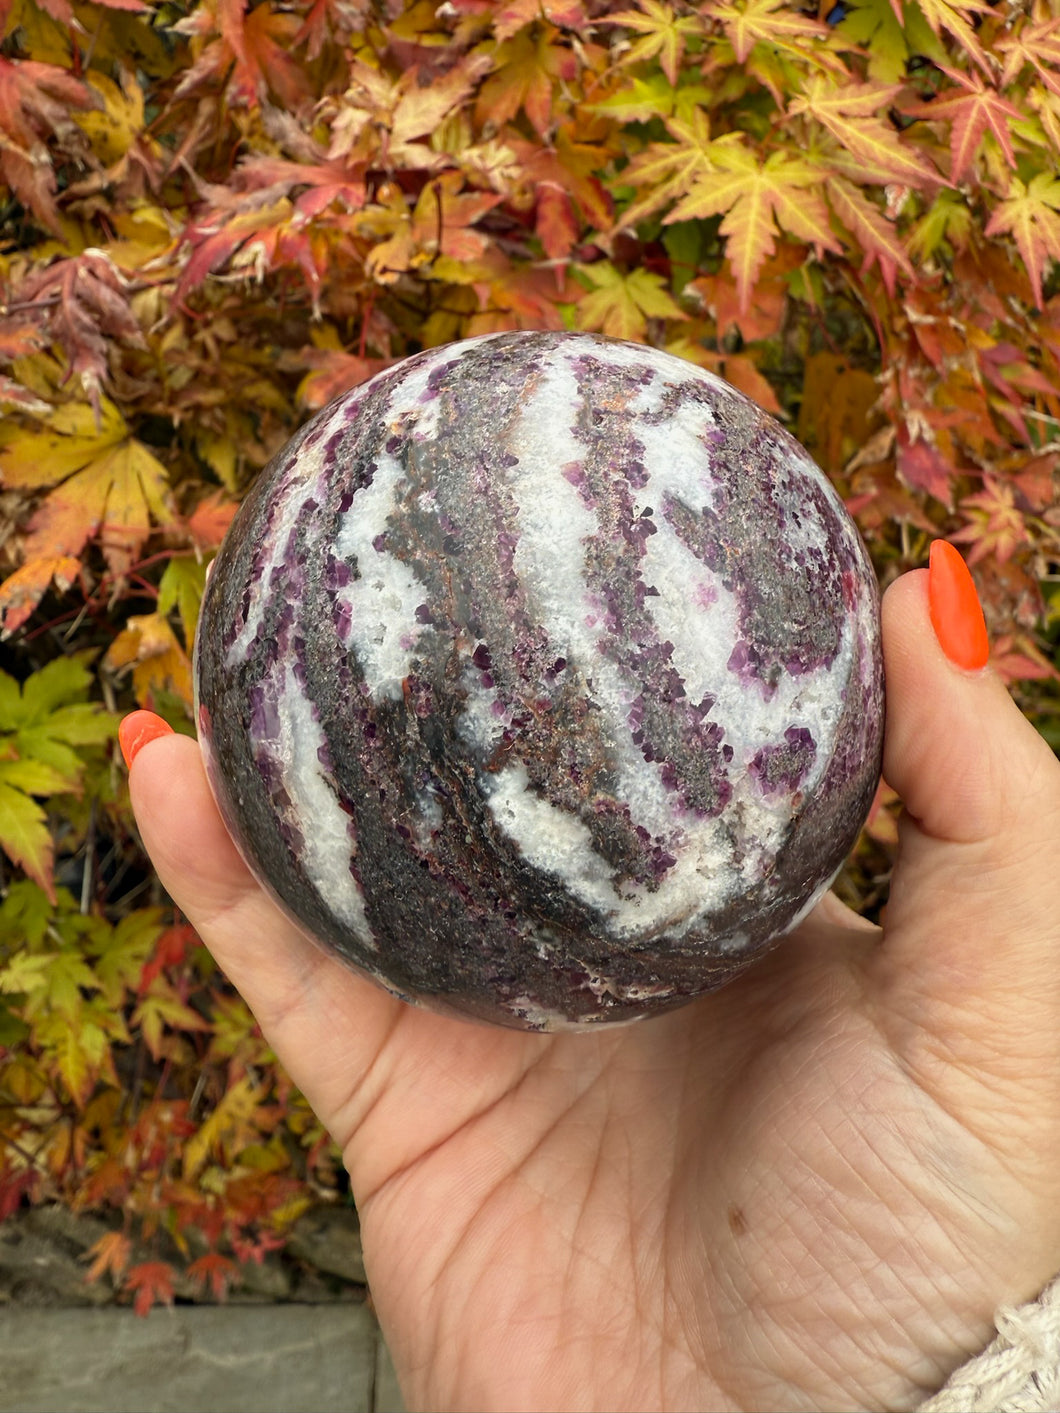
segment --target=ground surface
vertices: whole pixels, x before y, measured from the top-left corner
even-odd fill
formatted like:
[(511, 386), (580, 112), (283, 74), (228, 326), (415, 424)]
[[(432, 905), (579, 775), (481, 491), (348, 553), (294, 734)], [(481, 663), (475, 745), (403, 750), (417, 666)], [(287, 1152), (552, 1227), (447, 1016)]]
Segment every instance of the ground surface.
[[(298, 1220), (285, 1254), (248, 1267), (223, 1304), (203, 1300), (204, 1292), (176, 1266), (174, 1307), (156, 1307), (143, 1319), (121, 1304), (110, 1281), (86, 1282), (87, 1252), (108, 1227), (95, 1217), (74, 1215), (57, 1206), (24, 1210), (0, 1225), (0, 1413), (254, 1413), (403, 1413), (400, 1393), (367, 1296), (356, 1215), (350, 1208), (316, 1208)], [(134, 1259), (150, 1259), (164, 1253), (137, 1251)]]

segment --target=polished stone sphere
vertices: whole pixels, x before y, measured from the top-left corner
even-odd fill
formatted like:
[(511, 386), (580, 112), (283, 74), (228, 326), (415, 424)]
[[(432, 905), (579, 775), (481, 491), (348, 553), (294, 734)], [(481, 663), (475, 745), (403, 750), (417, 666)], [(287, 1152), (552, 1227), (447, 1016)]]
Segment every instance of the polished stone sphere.
[(877, 581), (857, 531), (829, 482), (787, 431), (716, 376), (651, 348), (584, 334), (501, 333), (423, 352), (348, 393), (312, 419), (262, 473), (236, 517), (209, 579), (196, 644), (197, 723), (210, 782), (230, 832), (254, 873), (306, 932), (402, 999), (522, 1029), (550, 1030), (641, 1018), (672, 1008), (732, 978), (799, 921), (828, 888), (863, 824), (880, 772), (883, 697)]

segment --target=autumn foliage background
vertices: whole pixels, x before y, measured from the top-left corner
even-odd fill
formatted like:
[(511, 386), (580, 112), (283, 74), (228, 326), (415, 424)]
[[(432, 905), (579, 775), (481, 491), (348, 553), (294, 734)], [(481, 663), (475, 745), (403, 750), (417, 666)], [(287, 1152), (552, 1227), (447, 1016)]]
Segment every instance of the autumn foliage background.
[[(170, 1259), (183, 1254), (197, 1279), (220, 1292), (311, 1203), (346, 1200), (336, 1155), (236, 997), (159, 890), (137, 840), (114, 742), (119, 715), (140, 703), (190, 732), (190, 651), (206, 568), (247, 485), (311, 412), (396, 358), (461, 336), (512, 328), (589, 329), (653, 343), (719, 372), (785, 421), (835, 480), (865, 535), (882, 581), (923, 562), (931, 537), (955, 540), (975, 570), (994, 643), (994, 662), (1046, 738), (1060, 746), (1056, 646), (1060, 630), (1060, 280), (1060, 9), (1054, 0), (701, 0), (414, 0), (4, 0), (0, 75), (0, 894), (0, 1219), (29, 1203), (58, 1202), (109, 1217), (90, 1272), (142, 1309), (172, 1295)], [(883, 791), (841, 889), (870, 913), (884, 902), (895, 834), (893, 800)]]

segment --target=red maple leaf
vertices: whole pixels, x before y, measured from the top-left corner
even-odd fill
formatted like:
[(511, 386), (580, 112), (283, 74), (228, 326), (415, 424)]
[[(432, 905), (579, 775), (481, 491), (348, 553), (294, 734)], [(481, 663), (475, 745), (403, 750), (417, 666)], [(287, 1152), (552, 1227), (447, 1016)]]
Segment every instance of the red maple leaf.
[(16, 314), (11, 320), (30, 319), (38, 333), (44, 333), (66, 353), (70, 375), (76, 376), (98, 415), (102, 385), (108, 374), (108, 353), (115, 342), (140, 349), (147, 347), (142, 331), (131, 309), (126, 278), (103, 250), (91, 249), (75, 257), (58, 260), (32, 271), (16, 290), (17, 303), (30, 306), (26, 315)]
[(154, 980), (166, 967), (180, 965), (184, 960), (189, 950), (198, 944), (198, 936), (189, 924), (178, 923), (163, 932), (155, 945), (153, 953), (143, 965), (138, 985), (138, 994), (143, 994)]
[(48, 138), (71, 129), (69, 109), (81, 110), (100, 106), (100, 99), (89, 87), (64, 69), (40, 61), (0, 58), (0, 173), (19, 199), (56, 235), (62, 236), (62, 228), (56, 203), (57, 177), (46, 143)]
[(226, 1298), (229, 1287), (237, 1273), (237, 1266), (231, 1259), (217, 1252), (210, 1251), (192, 1261), (187, 1268), (188, 1276), (200, 1283), (204, 1290), (208, 1285), (215, 1299), (222, 1301)]
[(169, 1305), (173, 1305), (174, 1295), (173, 1282), (174, 1270), (168, 1262), (158, 1261), (147, 1261), (130, 1268), (125, 1275), (124, 1289), (134, 1294), (134, 1312), (140, 1316), (146, 1316), (156, 1301)]
[(900, 428), (897, 439), (897, 468), (903, 480), (913, 489), (925, 491), (948, 507), (952, 502), (951, 478), (954, 469), (934, 446), (924, 440), (911, 441), (907, 429)]

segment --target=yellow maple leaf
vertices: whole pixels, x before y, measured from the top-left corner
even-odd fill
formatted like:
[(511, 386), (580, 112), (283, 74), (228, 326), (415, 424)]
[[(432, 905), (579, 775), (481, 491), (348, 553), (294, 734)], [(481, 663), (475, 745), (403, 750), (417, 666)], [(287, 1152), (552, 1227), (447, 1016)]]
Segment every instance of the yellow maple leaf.
[(631, 227), (641, 219), (688, 192), (698, 179), (712, 172), (710, 127), (708, 115), (701, 109), (695, 109), (689, 122), (672, 119), (666, 125), (673, 138), (673, 142), (653, 143), (642, 153), (636, 155), (623, 173), (623, 182), (645, 193), (623, 213), (622, 223)]
[(789, 116), (807, 114), (823, 127), (862, 168), (867, 179), (901, 183), (917, 188), (945, 185), (944, 180), (928, 161), (877, 115), (891, 103), (901, 89), (901, 85), (840, 84), (819, 73), (810, 80), (802, 97), (794, 98), (788, 108)]
[(734, 273), (742, 309), (747, 309), (759, 271), (767, 258), (775, 252), (777, 227), (820, 251), (841, 249), (829, 226), (828, 212), (820, 194), (824, 174), (813, 163), (787, 152), (775, 152), (760, 166), (756, 153), (742, 144), (742, 135), (729, 135), (710, 145), (710, 169), (698, 178), (685, 198), (669, 213), (668, 222), (724, 215), (719, 231), (727, 238), (726, 257)]
[(598, 330), (615, 337), (635, 341), (645, 338), (648, 317), (684, 320), (686, 316), (668, 293), (661, 277), (639, 267), (625, 275), (607, 260), (581, 267), (581, 272), (597, 287), (577, 304), (577, 318), (579, 327), (586, 330)]
[(1060, 180), (1047, 170), (1038, 174), (1027, 184), (1012, 176), (1008, 194), (993, 212), (984, 232), (987, 237), (1004, 233), (1011, 234), (1024, 261), (1038, 307), (1043, 308), (1043, 277), (1050, 261), (1060, 261)]
[(703, 21), (696, 15), (677, 17), (671, 7), (657, 0), (640, 0), (641, 11), (624, 10), (607, 16), (604, 22), (610, 24), (620, 24), (644, 36), (632, 43), (620, 62), (624, 65), (640, 63), (657, 57), (660, 67), (672, 86), (676, 87), (687, 40), (703, 33)]
[(185, 1143), (183, 1157), (183, 1176), (191, 1181), (199, 1174), (211, 1155), (226, 1150), (233, 1153), (258, 1137), (260, 1131), (253, 1119), (263, 1097), (264, 1086), (255, 1084), (250, 1078), (245, 1077), (235, 1082), (197, 1132)]
[(192, 704), (192, 676), (189, 658), (179, 642), (173, 628), (163, 613), (129, 617), (126, 628), (114, 639), (103, 660), (104, 666), (119, 672), (131, 668), (134, 693), (139, 704), (150, 709), (156, 705), (158, 693), (173, 693), (182, 699), (190, 709)]
[(24, 546), (25, 564), (38, 559), (56, 560), (79, 556), (90, 538), (98, 539), (112, 571), (120, 574), (128, 568), (154, 523), (169, 524), (175, 518), (168, 487), (168, 472), (143, 443), (131, 436), (123, 417), (114, 404), (102, 398), (98, 422), (90, 405), (78, 403), (59, 406), (43, 420), (43, 430), (35, 432), (13, 425), (0, 428), (0, 485), (28, 491), (53, 486), (30, 520)]
[(716, 3), (703, 7), (711, 16), (721, 21), (739, 64), (744, 63), (754, 46), (760, 42), (771, 48), (779, 48), (805, 59), (821, 47), (814, 42), (828, 38), (828, 26), (801, 13), (783, 0), (746, 0), (741, 8), (729, 3)]

